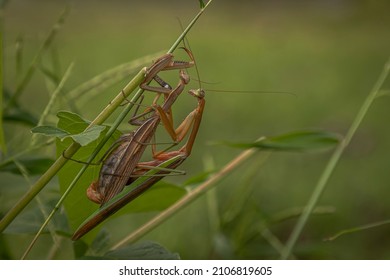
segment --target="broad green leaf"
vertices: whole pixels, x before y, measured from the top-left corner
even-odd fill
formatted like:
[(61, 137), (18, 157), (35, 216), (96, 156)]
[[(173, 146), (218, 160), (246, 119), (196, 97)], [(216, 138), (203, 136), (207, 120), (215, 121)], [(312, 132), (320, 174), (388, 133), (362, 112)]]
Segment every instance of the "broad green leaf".
[(339, 136), (335, 134), (327, 132), (315, 131), (297, 131), (281, 135), (269, 137), (265, 137), (262, 139), (255, 142), (238, 143), (226, 142), (222, 142), (222, 144), (237, 148), (247, 149), (252, 148), (256, 148), (280, 151), (303, 151), (323, 149), (331, 148), (338, 144), (340, 140)]
[(39, 133), (48, 136), (56, 137), (62, 140), (67, 137), (71, 137), (74, 141), (82, 146), (86, 146), (98, 138), (102, 132), (106, 127), (100, 125), (96, 125), (90, 128), (85, 131), (89, 124), (89, 122), (83, 119), (78, 115), (74, 113), (62, 111), (57, 114), (58, 118), (59, 118), (58, 127), (48, 126), (40, 126), (36, 127), (31, 130), (34, 133)]
[(96, 125), (92, 127), (81, 133), (74, 135), (69, 136), (76, 142), (80, 144), (81, 146), (85, 146), (89, 144), (93, 141), (97, 139), (105, 128), (107, 128), (104, 126)]
[[(45, 219), (44, 218), (42, 211), (37, 204), (33, 205), (35, 206), (24, 211), (8, 226), (4, 232), (10, 234), (35, 234), (40, 228)], [(66, 216), (62, 213), (58, 213), (54, 218), (52, 225), (54, 225), (56, 231), (68, 232), (69, 230), (67, 223)], [(45, 207), (45, 213), (49, 213), (54, 207), (57, 200), (53, 200), (42, 203)], [(47, 227), (44, 232), (48, 232)]]
[(66, 111), (61, 111), (57, 114), (58, 120), (59, 118), (58, 122), (57, 127), (62, 129), (66, 131), (70, 134), (77, 134), (81, 133), (87, 128), (90, 123), (90, 122), (84, 119), (80, 116), (78, 114)]
[[(44, 221), (42, 214), (39, 210), (38, 208), (34, 208), (31, 212), (31, 210), (24, 212), (12, 223), (8, 226), (4, 232), (8, 234), (33, 234), (37, 232)], [(47, 227), (44, 231), (45, 234), (47, 231)]]
[(190, 178), (183, 183), (182, 186), (186, 186), (197, 185), (205, 181), (209, 178), (211, 174), (212, 174), (217, 170), (213, 170), (211, 171), (205, 171), (198, 174)]
[(88, 250), (89, 246), (87, 243), (82, 240), (78, 240), (74, 242), (73, 243), (73, 250), (75, 259), (82, 259), (85, 255)]
[[(18, 159), (18, 163), (23, 165), (29, 174), (30, 175), (35, 175), (42, 174), (52, 165), (54, 161), (52, 159), (48, 158), (27, 158), (23, 159)], [(13, 161), (8, 163), (2, 166), (0, 166), (0, 171), (4, 172), (8, 172), (21, 175), (20, 170)]]
[[(129, 214), (158, 211), (162, 211), (170, 206), (186, 194), (187, 192), (184, 188), (180, 187), (161, 181), (157, 183), (144, 193), (132, 201), (122, 208), (116, 213), (109, 217), (106, 221), (112, 219), (128, 214)], [(84, 240), (91, 241), (96, 234), (100, 234), (99, 230), (104, 226), (105, 220), (103, 223), (91, 231), (95, 233), (90, 233), (83, 238)], [(88, 219), (98, 212), (99, 210), (98, 206), (87, 199), (87, 198), (84, 192), (83, 196), (86, 202), (96, 210), (93, 214), (88, 217), (88, 215), (84, 216), (84, 221)], [(82, 220), (78, 223), (81, 224)], [(92, 210), (90, 213), (94, 212)]]
[(106, 230), (104, 229), (99, 232), (89, 248), (88, 253), (90, 254), (97, 255), (101, 255), (105, 252), (107, 252), (110, 246), (110, 242), (111, 242), (110, 238), (111, 236), (109, 232)]
[[(99, 171), (102, 158), (105, 153), (121, 134), (118, 130), (117, 130), (104, 146), (95, 159), (95, 164), (91, 164), (70, 193), (64, 203), (64, 205), (68, 215), (70, 227), (74, 230), (89, 214), (97, 208), (97, 205), (89, 201), (86, 196), (86, 190), (91, 183), (98, 178)], [(70, 160), (68, 162), (60, 171), (58, 175), (61, 193), (64, 193), (82, 167), (82, 163), (76, 162), (75, 160), (83, 162), (86, 162), (95, 149), (98, 144), (103, 138), (108, 129), (107, 127), (99, 136), (98, 138), (87, 145), (80, 148), (77, 153), (73, 157), (74, 160)], [(73, 135), (82, 134), (85, 129), (90, 123), (77, 114), (65, 111), (61, 111), (57, 115), (59, 119), (58, 122), (58, 128), (64, 130)], [(70, 139), (64, 139), (64, 141), (56, 140), (57, 152), (57, 156), (61, 155), (64, 150), (70, 145), (71, 141)]]
[[(71, 228), (74, 229), (93, 211), (97, 208), (97, 205), (88, 200), (86, 196), (86, 190), (90, 184), (98, 178), (100, 168), (100, 164), (105, 153), (121, 134), (119, 131), (116, 131), (110, 139), (105, 144), (96, 157), (93, 164), (91, 164), (70, 193), (64, 203), (65, 208), (67, 212)], [(58, 175), (61, 193), (64, 193), (84, 164), (74, 161), (86, 162), (106, 133), (108, 129), (108, 127), (97, 139), (85, 146), (81, 147), (73, 157), (60, 171)], [(64, 139), (64, 141), (56, 140), (57, 152), (57, 156), (61, 155), (64, 150), (68, 147), (71, 142), (71, 139)], [(76, 126), (70, 126), (68, 122), (73, 122), (72, 117), (66, 120), (63, 118), (59, 124), (60, 128), (66, 127), (71, 128), (70, 133), (76, 133), (80, 132)], [(85, 129), (86, 125), (80, 129)]]
[[(128, 213), (133, 213), (162, 210), (169, 206), (186, 194), (185, 189), (166, 183), (160, 182), (151, 187), (151, 188), (121, 209), (109, 219)], [(160, 170), (152, 169), (145, 173), (146, 176), (140, 177), (130, 185), (125, 187), (122, 191), (109, 201), (102, 207), (95, 206), (96, 211), (89, 215), (89, 217), (83, 214), (84, 222), (79, 222), (80, 228), (91, 219), (103, 212), (112, 205), (122, 198), (133, 189), (136, 188), (148, 180), (149, 177), (154, 175)], [(177, 159), (177, 156), (159, 165), (159, 167), (166, 167)], [(78, 211), (77, 221), (81, 219), (80, 211)], [(98, 227), (93, 230), (95, 235), (99, 227)], [(89, 234), (87, 238), (91, 238), (94, 234)], [(93, 202), (89, 202), (90, 206)], [(84, 194), (85, 200), (87, 199)]]
[[(68, 131), (66, 127), (69, 126), (74, 123), (81, 123), (89, 125), (87, 124), (91, 123), (87, 120), (86, 120), (79, 115), (75, 113), (68, 111), (61, 111), (57, 113), (58, 120), (59, 118), (58, 127), (59, 127), (63, 128)], [(70, 132), (77, 132), (75, 131), (69, 131)]]
[(69, 133), (63, 130), (56, 127), (50, 126), (38, 126), (31, 129), (31, 132), (34, 133), (42, 134), (46, 136), (58, 137), (58, 138), (62, 139), (70, 135), (69, 134)]
[(154, 211), (160, 211), (165, 209), (184, 196), (187, 192), (184, 188), (177, 186), (173, 184), (162, 181), (160, 181), (147, 191), (136, 199), (123, 208), (122, 214), (129, 213), (147, 212)]
[(168, 251), (167, 249), (156, 243), (148, 241), (145, 242), (139, 243), (131, 245), (115, 250), (107, 252), (103, 257), (105, 259), (128, 260), (176, 260), (180, 259), (179, 253), (173, 253)]

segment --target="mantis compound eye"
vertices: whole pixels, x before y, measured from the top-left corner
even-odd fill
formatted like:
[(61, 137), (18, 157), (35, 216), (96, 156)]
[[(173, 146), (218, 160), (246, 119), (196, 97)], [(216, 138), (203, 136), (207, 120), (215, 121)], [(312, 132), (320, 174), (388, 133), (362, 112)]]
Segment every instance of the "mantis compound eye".
[(190, 91), (189, 89), (189, 94), (190, 94), (195, 97), (200, 98), (204, 98), (205, 96), (205, 91), (203, 89), (199, 89), (195, 90), (191, 89)]

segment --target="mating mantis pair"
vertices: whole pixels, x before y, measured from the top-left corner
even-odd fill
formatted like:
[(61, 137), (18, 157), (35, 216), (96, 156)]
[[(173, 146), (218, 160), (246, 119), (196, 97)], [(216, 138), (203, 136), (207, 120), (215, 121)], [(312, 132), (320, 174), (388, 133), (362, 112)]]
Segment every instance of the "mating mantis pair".
[[(84, 222), (74, 234), (72, 239), (77, 240), (115, 212), (147, 190), (163, 177), (172, 172), (190, 155), (200, 125), (205, 103), (203, 89), (192, 90), (188, 92), (197, 99), (198, 105), (184, 120), (178, 127), (174, 130), (171, 109), (173, 104), (189, 82), (190, 78), (184, 69), (191, 67), (195, 64), (193, 56), (190, 50), (183, 48), (191, 58), (190, 62), (174, 61), (172, 54), (165, 54), (154, 62), (147, 70), (145, 80), (139, 85), (142, 89), (158, 93), (151, 107), (146, 113), (131, 119), (130, 123), (140, 125), (137, 129), (122, 136), (116, 143), (104, 161), (100, 172), (99, 179), (91, 184), (87, 191), (87, 195), (92, 201), (101, 204), (101, 210)], [(189, 132), (188, 141), (177, 151), (157, 151), (152, 143), (153, 160), (146, 162), (140, 162), (142, 156), (155, 134), (160, 123), (162, 123), (175, 144), (181, 142)], [(170, 163), (154, 176), (149, 178), (130, 192), (118, 199), (114, 203), (110, 203), (115, 196), (122, 191), (125, 186), (130, 184), (151, 169), (157, 168), (166, 161)], [(179, 69), (180, 81), (174, 90), (158, 76), (159, 71)], [(160, 105), (156, 104), (160, 94), (164, 94), (164, 102)], [(154, 79), (161, 87), (156, 87), (147, 85)], [(151, 116), (141, 120), (140, 117), (151, 111)]]

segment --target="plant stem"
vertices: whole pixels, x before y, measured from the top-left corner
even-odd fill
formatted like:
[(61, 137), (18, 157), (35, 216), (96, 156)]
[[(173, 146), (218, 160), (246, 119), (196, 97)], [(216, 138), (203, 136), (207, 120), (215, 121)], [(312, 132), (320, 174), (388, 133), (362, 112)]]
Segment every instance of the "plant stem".
[[(27, 205), (43, 188), (57, 173), (64, 165), (67, 161), (69, 157), (70, 158), (75, 154), (80, 147), (79, 143), (72, 143), (63, 153), (53, 164), (38, 180), (31, 188), (18, 202), (3, 218), (0, 222), (0, 232), (2, 232), (13, 220)], [(135, 88), (143, 81), (145, 72), (145, 68), (143, 68), (127, 85), (99, 115), (95, 119), (88, 127), (87, 129), (95, 125), (102, 124)]]
[(52, 43), (60, 28), (64, 22), (70, 9), (66, 8), (61, 14), (58, 20), (53, 26), (42, 44), (32, 60), (27, 70), (20, 83), (18, 84), (14, 93), (5, 105), (5, 111), (9, 110), (14, 104), (18, 99), (31, 79), (35, 71), (37, 63), (38, 63), (46, 48)]
[(208, 191), (218, 182), (220, 181), (228, 175), (235, 169), (241, 166), (243, 162), (249, 159), (258, 149), (253, 148), (245, 151), (240, 154), (226, 165), (218, 172), (209, 179), (197, 187), (196, 188), (174, 204), (156, 216), (140, 227), (128, 236), (113, 246), (111, 249), (114, 250), (127, 243), (133, 243), (165, 221), (183, 208)]
[(152, 61), (157, 57), (161, 56), (164, 52), (161, 51), (141, 57), (114, 67), (114, 68), (109, 69), (77, 86), (65, 94), (69, 102), (77, 100), (77, 106), (81, 108), (86, 105), (84, 100), (91, 100), (103, 90), (124, 79), (128, 78), (129, 74), (137, 71), (141, 66), (149, 64)]
[(352, 123), (344, 139), (336, 148), (323, 172), (320, 177), (318, 182), (314, 189), (312, 194), (302, 214), (298, 220), (281, 254), (281, 259), (286, 259), (290, 257), (291, 252), (303, 230), (303, 229), (307, 222), (309, 217), (322, 194), (328, 181), (340, 158), (344, 150), (349, 144), (355, 133), (368, 111), (375, 98), (377, 97), (380, 90), (389, 73), (390, 67), (390, 59), (389, 59), (373, 88), (366, 98)]
[(352, 233), (365, 230), (370, 229), (381, 226), (390, 224), (390, 220), (383, 220), (385, 221), (381, 221), (368, 224), (364, 225), (349, 229), (343, 230), (330, 237), (326, 238), (325, 241), (333, 241), (343, 235), (346, 234)]
[[(94, 150), (89, 158), (86, 163), (80, 170), (69, 186), (63, 194), (59, 200), (38, 231), (26, 250), (23, 255), (21, 259), (25, 259), (28, 254), (31, 250), (38, 238), (50, 221), (54, 215), (59, 209), (63, 202), (76, 184), (86, 170), (89, 166), (89, 165), (97, 155), (104, 145), (112, 135), (120, 124), (131, 110), (134, 105), (139, 98), (143, 91), (138, 91), (133, 97), (128, 104), (118, 117), (115, 122), (110, 128), (107, 133), (102, 140)], [(133, 87), (127, 87), (116, 97), (122, 96), (118, 100), (122, 101), (118, 104), (121, 104), (123, 101), (124, 95), (128, 96), (134, 89)], [(142, 74), (142, 78), (139, 82), (141, 83), (143, 80), (144, 74)], [(128, 92), (128, 94), (124, 93)]]
[[(72, 62), (69, 67), (68, 67), (53, 93), (51, 95), (50, 99), (41, 115), (39, 120), (37, 126), (42, 126), (45, 120), (45, 119), (53, 107), (54, 103), (62, 89), (65, 83), (69, 77), (74, 65)], [(35, 146), (35, 145), (37, 141), (37, 134), (33, 134), (31, 139), (30, 146), (31, 147)]]
[[(111, 127), (103, 139), (98, 145), (88, 160), (86, 165), (84, 165), (57, 203), (52, 211), (46, 219), (30, 244), (21, 258), (24, 259), (31, 250), (36, 241), (43, 230), (50, 221), (65, 199), (89, 165), (120, 124), (143, 93), (143, 91), (140, 87), (132, 99)], [(111, 110), (103, 110), (91, 124), (87, 129), (93, 125), (100, 124), (95, 122), (97, 120), (102, 120), (101, 123), (112, 113), (137, 86), (143, 81), (146, 70), (144, 67), (133, 79), (117, 96), (108, 106)], [(203, 12), (203, 11), (207, 6), (207, 4), (194, 18), (172, 46), (168, 52), (173, 52), (181, 41), (189, 31)], [(64, 159), (70, 158), (74, 154), (71, 150), (68, 155), (68, 149), (77, 144), (77, 148), (74, 152), (76, 152), (80, 146), (79, 144), (73, 143), (63, 154), (59, 159), (63, 158)], [(43, 185), (39, 189), (27, 202), (23, 201), (23, 206), (15, 215), (12, 219), (19, 213), (44, 186), (48, 181)], [(2, 221), (0, 221), (0, 233), (2, 230)], [(130, 84), (135, 80), (137, 81), (133, 84)], [(59, 170), (52, 174), (54, 176)], [(12, 220), (8, 219), (10, 223)]]
[(177, 47), (184, 38), (189, 31), (196, 22), (201, 15), (202, 15), (204, 11), (212, 1), (213, 0), (209, 0), (208, 2), (198, 13), (192, 20), (177, 39), (168, 51), (167, 53), (172, 53)]

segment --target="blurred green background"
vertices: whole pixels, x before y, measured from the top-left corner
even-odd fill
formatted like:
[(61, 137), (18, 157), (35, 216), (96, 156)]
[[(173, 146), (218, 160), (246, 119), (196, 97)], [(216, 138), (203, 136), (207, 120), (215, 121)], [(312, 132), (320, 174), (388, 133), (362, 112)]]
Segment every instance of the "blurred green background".
[[(201, 80), (212, 83), (203, 85), (207, 89), (264, 91), (265, 93), (234, 93), (205, 91), (207, 102), (202, 124), (192, 155), (181, 168), (187, 171), (186, 178), (168, 179), (177, 183), (210, 168), (220, 168), (241, 151), (212, 143), (220, 140), (241, 142), (301, 129), (320, 129), (345, 134), (362, 103), (379, 75), (390, 53), (390, 5), (388, 1), (214, 1), (190, 33), (188, 38), (198, 64)], [(145, 237), (158, 243), (185, 259), (272, 259), (279, 258), (278, 245), (285, 243), (296, 221), (295, 210), (305, 205), (331, 153), (327, 151), (320, 153), (273, 153), (265, 160), (262, 152), (222, 181), (212, 192), (201, 198)], [(61, 73), (74, 61), (74, 68), (65, 87), (70, 89), (108, 69), (143, 56), (168, 49), (181, 31), (177, 18), (185, 25), (198, 12), (198, 1), (36, 1), (10, 0), (4, 12), (4, 60), (5, 86), (13, 89), (17, 80), (15, 67), (16, 43), (20, 37), (23, 41), (23, 67), (26, 68), (61, 11), (70, 4), (70, 13), (53, 43), (53, 50), (43, 57), (43, 64), (54, 56)], [(390, 132), (386, 127), (390, 114), (388, 97), (383, 97), (376, 100), (353, 140), (340, 161), (318, 206), (325, 207), (325, 213), (312, 216), (294, 250), (294, 257), (302, 259), (390, 259), (390, 224), (343, 236), (329, 243), (322, 240), (342, 230), (390, 218), (389, 183)], [(20, 102), (33, 114), (39, 116), (47, 102), (49, 91), (43, 75), (38, 70)], [(5, 212), (27, 188), (27, 183), (18, 176), (1, 173), (1, 213)], [(128, 83), (126, 78), (83, 104), (81, 114), (90, 120)], [(106, 224), (114, 240), (118, 240), (155, 213), (119, 217)], [(9, 152), (13, 154), (30, 141), (30, 127), (11, 122), (5, 126)], [(17, 258), (32, 236), (8, 236), (4, 240), (12, 258)], [(174, 108), (177, 120), (181, 119), (197, 104), (185, 96)], [(56, 258), (73, 258), (69, 242), (64, 242), (64, 249)], [(43, 247), (52, 240), (44, 237), (39, 245)], [(41, 252), (34, 252), (32, 258), (44, 258)], [(54, 149), (44, 152), (54, 158)], [(122, 131), (129, 130), (128, 124), (123, 124)], [(70, 108), (60, 104), (58, 110)], [(197, 81), (192, 81), (192, 87), (197, 87)], [(51, 182), (55, 191), (57, 182)], [(191, 77), (197, 76), (191, 69)], [(281, 220), (284, 214), (289, 218)]]

